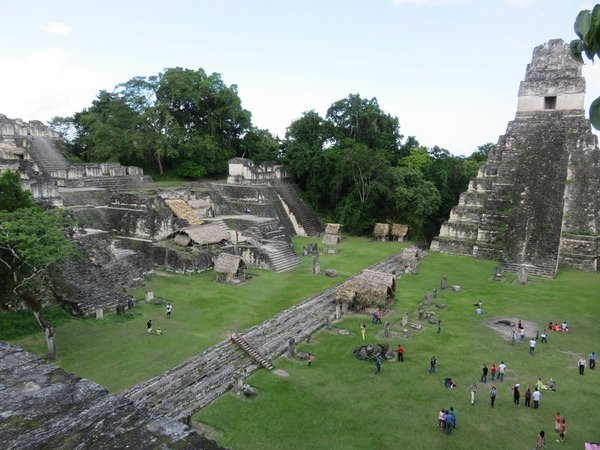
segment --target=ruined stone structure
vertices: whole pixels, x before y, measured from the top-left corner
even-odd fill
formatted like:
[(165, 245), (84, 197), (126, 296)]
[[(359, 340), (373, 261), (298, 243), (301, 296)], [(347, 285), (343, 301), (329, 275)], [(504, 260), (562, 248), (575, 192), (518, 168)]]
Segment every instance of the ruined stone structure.
[(280, 163), (273, 161), (266, 161), (258, 165), (249, 159), (237, 157), (229, 160), (229, 170), (228, 183), (248, 184), (264, 183), (273, 180), (290, 178), (290, 174), (286, 166)]
[(222, 449), (218, 444), (202, 436), (192, 428), (181, 423), (158, 415), (146, 408), (139, 406), (122, 396), (113, 395), (97, 384), (73, 375), (11, 344), (0, 342), (0, 446), (5, 449), (80, 448), (124, 448), (147, 449), (163, 448), (208, 449)]
[(439, 235), (432, 244), (431, 249), (449, 253), (468, 255), (489, 259), (500, 259), (505, 269), (515, 272), (523, 266), (529, 274), (553, 277), (558, 267), (567, 267), (590, 271), (598, 270), (599, 247), (600, 203), (597, 193), (600, 189), (600, 156), (596, 137), (592, 134), (589, 122), (584, 115), (585, 82), (581, 75), (581, 65), (570, 57), (568, 46), (561, 40), (553, 40), (534, 49), (532, 62), (527, 67), (525, 79), (520, 86), (516, 119), (509, 123), (506, 134), (500, 137), (496, 149), (492, 151), (465, 193), (461, 194), (459, 204), (453, 208), (449, 220), (442, 225)]

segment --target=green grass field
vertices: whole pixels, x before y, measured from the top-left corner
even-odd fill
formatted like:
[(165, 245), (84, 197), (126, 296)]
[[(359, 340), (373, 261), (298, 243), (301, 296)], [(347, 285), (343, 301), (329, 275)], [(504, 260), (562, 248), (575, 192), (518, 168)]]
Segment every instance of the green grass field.
[[(283, 357), (275, 361), (275, 366), (289, 372), (289, 378), (282, 378), (262, 369), (247, 379), (260, 393), (251, 400), (228, 393), (195, 416), (196, 421), (223, 445), (239, 449), (532, 449), (539, 430), (546, 430), (547, 448), (581, 449), (585, 440), (600, 442), (600, 369), (578, 376), (577, 359), (593, 351), (600, 352), (599, 301), (600, 275), (562, 270), (556, 280), (532, 278), (527, 286), (512, 284), (516, 276), (508, 274), (502, 282), (490, 281), (495, 263), (464, 257), (430, 253), (419, 267), (419, 274), (402, 276), (398, 283), (397, 302), (391, 314), (384, 318), (392, 323), (392, 330), (399, 330), (398, 322), (405, 310), (410, 312), (412, 319), (425, 292), (439, 286), (440, 275), (445, 272), (450, 284), (461, 284), (464, 292), (441, 291), (437, 301), (446, 303), (447, 309), (437, 311), (442, 323), (442, 332), (438, 335), (436, 325), (425, 325), (424, 330), (412, 332), (411, 339), (391, 339), (393, 348), (401, 341), (405, 348), (405, 362), (385, 361), (380, 374), (376, 375), (374, 365), (354, 358), (352, 349), (362, 344), (358, 324), (367, 320), (367, 343), (383, 342), (381, 325), (371, 325), (367, 316), (349, 316), (334, 326), (352, 331), (349, 337), (326, 331), (318, 332), (311, 344), (302, 343), (298, 348), (314, 355), (313, 367), (308, 368), (304, 362)], [(485, 323), (490, 320), (504, 317), (517, 318), (538, 323), (541, 330), (548, 321), (567, 321), (572, 329), (569, 334), (550, 332), (548, 344), (538, 344), (537, 355), (529, 356), (527, 343), (513, 345)], [(513, 405), (511, 387), (520, 382), (522, 392), (539, 378), (546, 381), (552, 376), (558, 384), (558, 391), (543, 390), (540, 409)], [(481, 366), (504, 360), (508, 368), (504, 383), (480, 383)], [(457, 428), (452, 435), (443, 434), (437, 427), (438, 410), (454, 406), (458, 413)], [(568, 424), (567, 438), (561, 443), (556, 442), (552, 419), (559, 410)], [(468, 386), (476, 380), (480, 389), (474, 406), (470, 405)], [(493, 384), (498, 388), (497, 406), (490, 409), (488, 393)], [(438, 368), (436, 374), (428, 375), (428, 361), (433, 354), (438, 358)], [(450, 390), (442, 387), (445, 375), (456, 379), (458, 388)], [(484, 316), (475, 316), (473, 303), (481, 299), (484, 303)]]
[[(249, 270), (254, 277), (245, 284), (234, 286), (216, 283), (213, 271), (192, 275), (161, 274), (153, 277), (146, 286), (132, 292), (138, 298), (143, 299), (145, 290), (152, 289), (157, 296), (173, 303), (173, 316), (168, 321), (165, 317), (165, 307), (140, 302), (132, 312), (121, 316), (107, 314), (103, 320), (71, 318), (56, 327), (58, 358), (55, 362), (66, 370), (101, 384), (113, 392), (117, 392), (161, 373), (228, 337), (231, 332), (246, 329), (358, 272), (362, 269), (398, 252), (403, 245), (398, 243), (373, 243), (365, 239), (349, 237), (341, 243), (339, 255), (321, 255), (321, 269), (336, 268), (340, 276), (333, 278), (312, 275), (312, 257), (303, 258), (303, 264), (289, 271), (278, 274), (262, 270)], [(41, 356), (45, 356), (45, 342), (32, 316), (4, 314), (0, 318), (0, 339), (10, 340), (25, 349)], [(8, 324), (18, 319), (33, 334), (15, 339), (12, 333), (3, 337), (2, 330), (14, 330)], [(146, 336), (146, 321), (151, 318), (155, 325), (166, 331), (164, 336)], [(313, 239), (296, 237), (294, 243), (297, 251)]]

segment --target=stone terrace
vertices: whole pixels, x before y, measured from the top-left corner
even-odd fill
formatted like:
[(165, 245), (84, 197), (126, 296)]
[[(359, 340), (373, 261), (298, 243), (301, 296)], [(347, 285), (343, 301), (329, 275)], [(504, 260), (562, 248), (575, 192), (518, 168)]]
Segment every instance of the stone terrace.
[[(258, 368), (254, 361), (229, 340), (224, 340), (176, 367), (154, 378), (132, 387), (123, 394), (135, 402), (173, 419), (185, 419), (197, 410), (209, 404), (229, 389), (237, 378)], [(238, 335), (260, 353), (268, 358), (273, 359), (283, 354), (287, 348), (290, 337), (299, 343), (326, 324), (327, 318), (333, 318), (335, 311), (336, 285), (275, 316)], [(390, 273), (399, 272), (403, 253), (402, 252), (371, 267), (371, 269)]]
[(41, 449), (58, 448), (81, 449), (85, 448), (102, 449), (121, 449), (125, 448), (144, 449), (172, 448), (191, 449), (221, 449), (218, 444), (203, 437), (191, 428), (173, 420), (161, 417), (121, 396), (112, 395), (99, 385), (71, 374), (11, 344), (0, 342), (0, 447), (7, 450), (18, 449)]

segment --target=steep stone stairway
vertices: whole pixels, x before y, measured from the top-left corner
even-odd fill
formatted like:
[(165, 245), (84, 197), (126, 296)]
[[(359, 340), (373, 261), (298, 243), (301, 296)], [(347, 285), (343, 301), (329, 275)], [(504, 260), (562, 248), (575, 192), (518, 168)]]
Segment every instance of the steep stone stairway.
[(277, 180), (272, 183), (281, 199), (287, 206), (298, 222), (303, 228), (308, 236), (319, 236), (322, 230), (322, 227), (318, 219), (315, 215), (301, 198), (293, 185), (287, 182), (279, 180)]
[(62, 156), (51, 138), (38, 136), (32, 139), (29, 151), (34, 160), (42, 172), (48, 175), (50, 175), (52, 171), (59, 170), (66, 170), (69, 166), (69, 162)]
[[(123, 394), (128, 398), (168, 417), (178, 419), (189, 417), (192, 413), (213, 401), (229, 389), (240, 374), (250, 369), (256, 368), (256, 362), (244, 352), (240, 351), (235, 343), (227, 339), (193, 357), (176, 367), (158, 376), (132, 387)], [(290, 338), (294, 338), (296, 342), (302, 341), (324, 325), (335, 312), (335, 295), (336, 285), (275, 316), (238, 335), (260, 354), (271, 360), (281, 355), (286, 349)], [(370, 268), (390, 273), (399, 269), (401, 254), (399, 253)]]
[(295, 254), (293, 250), (287, 242), (273, 241), (262, 244), (262, 246), (267, 252), (274, 272), (282, 272), (288, 270), (301, 264), (301, 259)]
[(250, 346), (251, 345), (238, 335), (234, 333), (230, 337), (233, 342), (264, 368), (269, 370), (273, 369), (273, 365), (267, 358), (260, 354), (253, 348)]
[(534, 265), (530, 264), (523, 264), (513, 263), (505, 261), (501, 261), (501, 265), (505, 271), (509, 272), (518, 273), (519, 269), (523, 266), (526, 270), (528, 275), (543, 277), (548, 278), (554, 278), (556, 274), (556, 264), (538, 264)]

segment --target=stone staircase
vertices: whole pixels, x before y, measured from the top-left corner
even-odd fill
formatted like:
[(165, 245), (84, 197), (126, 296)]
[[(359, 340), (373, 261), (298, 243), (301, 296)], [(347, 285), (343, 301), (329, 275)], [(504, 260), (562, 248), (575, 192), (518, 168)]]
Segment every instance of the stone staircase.
[(504, 270), (508, 272), (517, 273), (522, 266), (526, 269), (528, 275), (541, 277), (548, 278), (554, 278), (556, 275), (556, 264), (538, 264), (534, 265), (530, 264), (525, 264), (513, 263), (506, 261), (501, 261), (501, 265)]
[(298, 193), (294, 185), (281, 180), (277, 180), (273, 182), (273, 184), (279, 197), (287, 206), (298, 222), (304, 230), (307, 236), (313, 236), (318, 237), (322, 231), (322, 227), (318, 219), (302, 199)]
[(48, 175), (50, 175), (52, 171), (59, 170), (64, 170), (68, 168), (70, 164), (57, 149), (53, 139), (47, 137), (37, 136), (32, 139), (29, 150), (30, 154), (42, 172)]
[(273, 370), (273, 365), (267, 358), (260, 354), (253, 348), (250, 346), (251, 345), (238, 335), (234, 333), (230, 337), (233, 342), (264, 368), (268, 370)]
[(286, 242), (273, 241), (273, 242), (266, 243), (262, 246), (267, 252), (274, 272), (282, 272), (288, 270), (301, 264), (301, 260), (294, 252), (290, 245)]
[[(123, 393), (126, 397), (137, 403), (145, 406), (170, 418), (179, 419), (187, 418), (197, 410), (209, 404), (229, 389), (240, 374), (257, 368), (256, 362), (245, 353), (240, 352), (237, 345), (227, 339), (206, 350), (162, 374), (132, 387)], [(238, 335), (260, 354), (272, 360), (281, 355), (287, 348), (290, 337), (300, 342), (322, 327), (335, 311), (336, 285), (275, 316)], [(390, 273), (399, 269), (401, 253), (371, 267), (371, 269)]]

